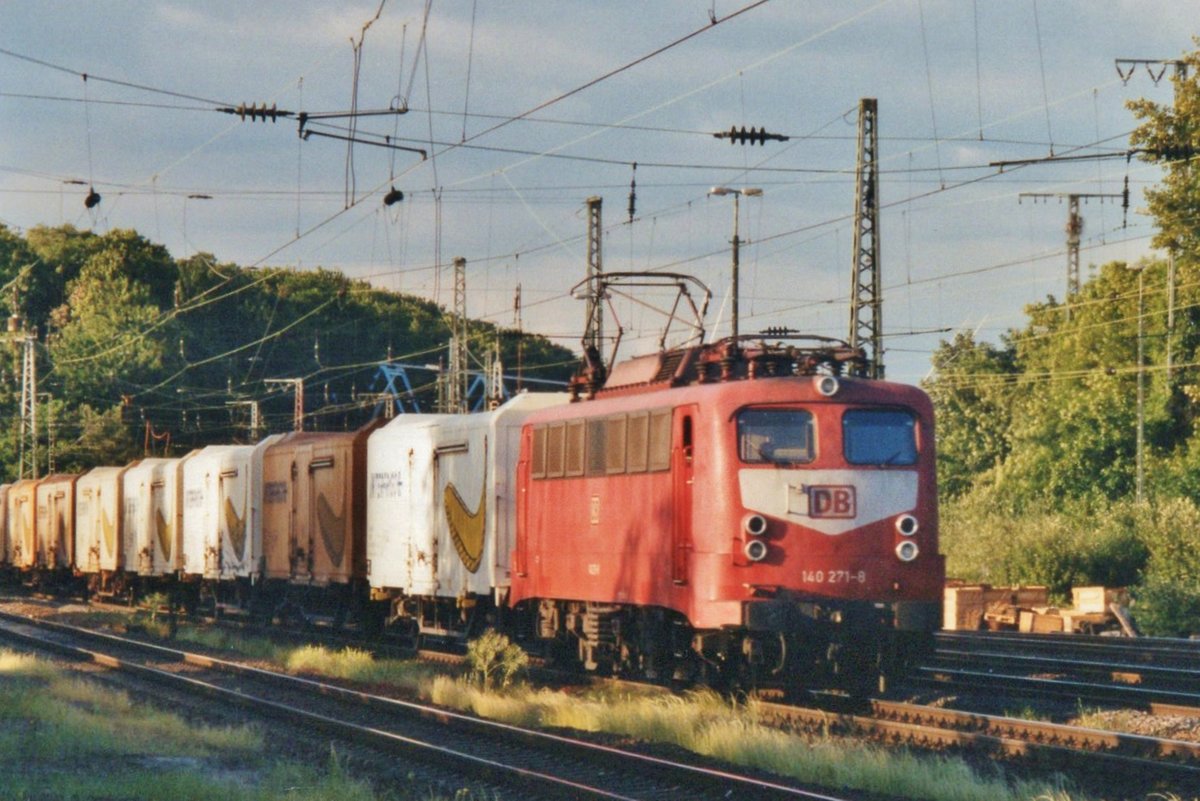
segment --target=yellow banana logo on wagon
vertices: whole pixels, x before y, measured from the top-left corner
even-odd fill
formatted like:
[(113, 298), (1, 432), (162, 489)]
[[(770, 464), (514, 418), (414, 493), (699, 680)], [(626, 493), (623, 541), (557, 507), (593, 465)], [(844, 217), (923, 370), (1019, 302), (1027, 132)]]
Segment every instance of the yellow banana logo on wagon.
[(484, 549), (486, 514), (485, 504), (487, 489), (487, 444), (485, 439), (484, 448), (484, 471), (480, 495), (475, 511), (470, 511), (453, 483), (448, 482), (443, 492), (443, 502), (448, 525), (454, 546), (468, 572), (474, 573), (478, 570)]

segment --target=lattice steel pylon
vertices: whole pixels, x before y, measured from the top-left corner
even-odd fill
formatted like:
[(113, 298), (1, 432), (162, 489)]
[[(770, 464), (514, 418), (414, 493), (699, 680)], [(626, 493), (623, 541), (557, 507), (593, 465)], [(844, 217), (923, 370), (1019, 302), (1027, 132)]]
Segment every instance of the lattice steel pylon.
[(37, 431), (37, 390), (36, 335), (28, 332), (22, 341), (23, 352), (20, 411), (19, 464), (19, 478), (38, 478)]
[(858, 132), (858, 149), (854, 220), (854, 231), (849, 344), (853, 347), (864, 347), (868, 350), (866, 376), (873, 378), (884, 378), (882, 337), (881, 292), (878, 227), (878, 163), (877, 98), (863, 98), (860, 102)]
[(466, 258), (457, 257), (453, 260), (454, 276), (454, 307), (451, 327), (452, 333), (445, 399), (446, 412), (454, 413), (465, 413), (469, 410), (467, 405), (468, 387), (468, 364), (466, 298)]
[(1081, 291), (1080, 264), (1080, 247), (1084, 222), (1079, 210), (1079, 199), (1120, 200), (1126, 200), (1124, 193), (1052, 193), (1024, 192), (1019, 195), (1019, 199), (1047, 200), (1053, 198), (1068, 200), (1068, 216), (1065, 227), (1067, 254), (1066, 312), (1068, 321), (1071, 316), (1071, 305)]
[(585, 349), (594, 348), (596, 354), (603, 355), (603, 300), (600, 280), (603, 274), (602, 257), (602, 197), (594, 196), (586, 199), (588, 218), (587, 247), (587, 275), (588, 283), (587, 318), (583, 344)]

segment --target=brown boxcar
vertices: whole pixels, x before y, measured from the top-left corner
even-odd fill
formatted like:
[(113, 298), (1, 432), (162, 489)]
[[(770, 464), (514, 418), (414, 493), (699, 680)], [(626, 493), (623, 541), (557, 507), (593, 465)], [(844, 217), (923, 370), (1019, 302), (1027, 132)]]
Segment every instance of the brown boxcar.
[(353, 432), (333, 433), (297, 432), (286, 435), (266, 449), (263, 459), (263, 575), (270, 580), (322, 587), (333, 584), (347, 585), (363, 581), (366, 573), (365, 524), (365, 481), (367, 437), (378, 425), (372, 424)]

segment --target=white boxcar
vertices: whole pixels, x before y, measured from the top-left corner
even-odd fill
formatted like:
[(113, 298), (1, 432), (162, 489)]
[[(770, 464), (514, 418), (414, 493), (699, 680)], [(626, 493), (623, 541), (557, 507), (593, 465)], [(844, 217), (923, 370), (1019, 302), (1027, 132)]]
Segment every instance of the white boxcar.
[(50, 570), (71, 570), (75, 549), (75, 486), (79, 474), (54, 474), (43, 479), (38, 483), (36, 491), (36, 515), (37, 565)]
[(7, 508), (6, 525), (8, 537), (8, 561), (10, 566), (22, 571), (32, 570), (36, 563), (37, 554), (36, 531), (36, 491), (39, 481), (35, 479), (22, 479), (10, 485), (6, 500)]
[(124, 551), (120, 537), (124, 507), (123, 500), (123, 478), (130, 466), (122, 467), (97, 467), (80, 477), (76, 484), (76, 532), (75, 563), (76, 569), (86, 574), (112, 574), (124, 570)]
[(536, 394), (521, 393), (494, 411), (463, 415), (402, 415), (370, 436), (368, 444), (368, 525), (367, 534), (368, 578), (374, 594), (455, 598), (501, 594), (510, 584), (510, 559), (515, 537), (516, 514), (514, 468), (517, 459), (522, 421), (533, 411), (569, 402), (566, 393)]
[(126, 571), (143, 576), (161, 576), (174, 574), (183, 569), (182, 536), (182, 466), (189, 457), (177, 458), (147, 458), (130, 467), (123, 478), (124, 514), (122, 534), (125, 549), (124, 562)]
[(212, 445), (190, 454), (183, 466), (183, 570), (185, 574), (215, 580), (258, 577), (261, 567), (262, 541), (262, 455), (270, 444), (280, 438), (277, 434), (254, 445)]

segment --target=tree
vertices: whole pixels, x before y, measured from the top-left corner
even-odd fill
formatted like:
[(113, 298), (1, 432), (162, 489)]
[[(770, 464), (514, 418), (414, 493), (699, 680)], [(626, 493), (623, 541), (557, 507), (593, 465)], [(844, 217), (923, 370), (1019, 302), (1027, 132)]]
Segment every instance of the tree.
[(64, 410), (65, 419), (55, 422), (58, 429), (55, 459), (57, 469), (64, 472), (81, 472), (103, 464), (123, 464), (137, 457), (140, 451), (140, 443), (136, 442), (122, 416), (122, 407), (114, 406), (104, 410), (97, 410), (85, 403), (74, 409)]
[[(17, 289), (22, 278), (28, 273), (32, 272), (37, 261), (36, 257), (25, 240), (13, 233), (6, 227), (0, 224), (0, 285)], [(18, 313), (18, 308), (10, 308), (11, 313)]]
[(53, 310), (67, 302), (68, 286), (78, 275), (89, 258), (104, 247), (102, 238), (89, 231), (82, 231), (69, 224), (52, 228), (37, 225), (26, 234), (26, 241), (33, 258), (30, 268), (21, 277), (17, 285), (19, 291), (21, 311), (31, 326), (39, 327), (44, 333), (47, 321)]
[(177, 324), (163, 316), (162, 300), (164, 281), (149, 283), (142, 279), (148, 266), (120, 243), (91, 256), (70, 284), (68, 302), (54, 312), (53, 318), (60, 329), (51, 342), (55, 378), (63, 396), (77, 403), (87, 401), (111, 405), (118, 403), (123, 395), (138, 393), (162, 378), (171, 363), (171, 348), (177, 336)]
[[(1200, 154), (1200, 50), (1186, 54), (1182, 59), (1186, 72), (1176, 72), (1171, 79), (1174, 86), (1174, 102), (1169, 106), (1145, 99), (1133, 100), (1127, 105), (1141, 123), (1131, 135), (1131, 146), (1142, 149), (1141, 159), (1164, 166), (1164, 176), (1160, 186), (1145, 190), (1148, 207), (1160, 230), (1153, 240), (1154, 246), (1166, 248), (1188, 261), (1194, 262), (1200, 249)], [(1200, 36), (1193, 40), (1200, 45)]]
[(1007, 434), (1011, 421), (1012, 389), (1015, 378), (1013, 354), (1011, 350), (977, 342), (971, 333), (959, 332), (952, 342), (942, 342), (933, 356), (933, 377), (924, 384), (934, 403), (937, 425), (939, 486), (944, 496), (955, 497), (970, 489), (976, 480), (1000, 465), (1008, 452)]

